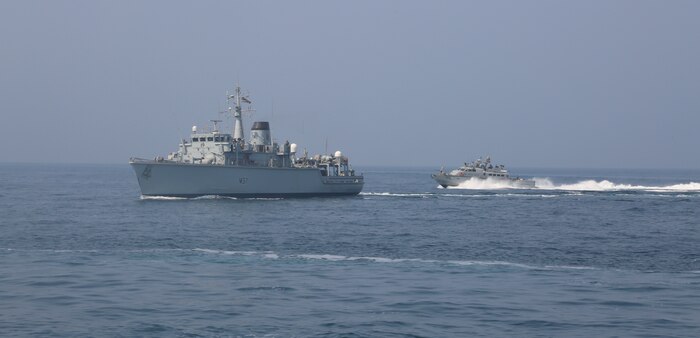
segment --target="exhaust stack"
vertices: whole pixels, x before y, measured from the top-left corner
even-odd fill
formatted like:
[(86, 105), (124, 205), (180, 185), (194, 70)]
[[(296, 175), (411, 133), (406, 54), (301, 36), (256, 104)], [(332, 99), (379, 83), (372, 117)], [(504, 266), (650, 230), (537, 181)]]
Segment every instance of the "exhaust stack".
[(251, 135), (250, 144), (253, 145), (256, 151), (264, 151), (265, 146), (270, 146), (272, 145), (270, 129), (269, 122), (265, 121), (258, 121), (253, 123), (251, 130)]

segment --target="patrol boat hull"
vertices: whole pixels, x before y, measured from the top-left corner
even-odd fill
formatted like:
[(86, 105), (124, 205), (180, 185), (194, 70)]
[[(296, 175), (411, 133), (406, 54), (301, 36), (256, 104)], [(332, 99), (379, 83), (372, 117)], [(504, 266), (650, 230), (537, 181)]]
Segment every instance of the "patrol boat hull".
[(535, 181), (531, 179), (524, 179), (517, 177), (511, 177), (504, 165), (496, 165), (492, 164), (490, 156), (488, 156), (484, 159), (479, 159), (470, 163), (466, 163), (462, 166), (449, 172), (445, 172), (443, 167), (438, 173), (430, 175), (436, 181), (444, 188), (451, 186), (458, 186), (463, 183), (472, 180), (478, 181), (481, 180), (504, 184), (508, 185), (509, 188), (524, 189), (535, 188)]
[(491, 180), (494, 182), (507, 184), (517, 189), (528, 189), (535, 188), (535, 181), (517, 178), (486, 177), (472, 176), (458, 176), (441, 173), (433, 174), (431, 176), (438, 184), (444, 188), (451, 186), (458, 186), (463, 183), (472, 180)]
[(356, 195), (362, 190), (364, 183), (363, 176), (323, 176), (318, 168), (260, 167), (173, 163), (133, 159), (130, 163), (136, 175), (143, 196), (192, 197), (214, 195), (246, 198), (265, 197), (300, 197)]

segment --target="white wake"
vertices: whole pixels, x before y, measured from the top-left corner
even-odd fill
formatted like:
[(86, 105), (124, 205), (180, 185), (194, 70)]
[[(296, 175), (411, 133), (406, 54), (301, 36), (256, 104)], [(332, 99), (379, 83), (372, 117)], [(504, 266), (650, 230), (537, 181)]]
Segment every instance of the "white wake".
[(219, 195), (207, 195), (195, 197), (183, 197), (161, 196), (147, 196), (141, 195), (140, 198), (142, 200), (148, 200), (169, 201), (192, 200), (255, 200), (268, 200), (272, 201), (281, 200), (284, 198), (278, 197), (235, 197)]
[[(653, 186), (617, 183), (607, 180), (583, 180), (575, 183), (561, 184), (555, 184), (548, 178), (534, 178), (535, 184), (535, 189), (546, 190), (581, 191), (638, 191), (661, 192), (700, 192), (700, 183), (696, 182), (681, 183), (677, 184)], [(497, 190), (500, 189), (524, 189), (513, 182), (504, 180), (472, 178), (454, 187), (447, 187), (449, 189)]]
[(692, 182), (668, 185), (653, 186), (649, 186), (617, 183), (606, 180), (597, 181), (595, 180), (585, 180), (570, 184), (553, 184), (550, 179), (544, 178), (536, 178), (536, 188), (548, 190), (586, 191), (640, 191), (663, 192), (700, 192), (700, 183), (696, 182)]
[(473, 177), (468, 180), (461, 183), (457, 186), (452, 187), (448, 187), (448, 189), (462, 189), (485, 190), (508, 189), (522, 189), (522, 187), (518, 187), (514, 182), (507, 180), (488, 178), (485, 179)]

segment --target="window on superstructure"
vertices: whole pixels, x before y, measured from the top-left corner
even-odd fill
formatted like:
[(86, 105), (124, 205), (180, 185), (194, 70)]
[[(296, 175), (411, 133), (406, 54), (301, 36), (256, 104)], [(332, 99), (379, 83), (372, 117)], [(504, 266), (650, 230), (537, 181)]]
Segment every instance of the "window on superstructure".
[(213, 137), (207, 137), (207, 141), (213, 141)]

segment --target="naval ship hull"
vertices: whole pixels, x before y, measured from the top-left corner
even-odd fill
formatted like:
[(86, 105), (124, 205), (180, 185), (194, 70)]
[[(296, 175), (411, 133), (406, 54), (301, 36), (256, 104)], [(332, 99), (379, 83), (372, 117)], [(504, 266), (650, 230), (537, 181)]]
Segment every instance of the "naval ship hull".
[(302, 197), (356, 195), (362, 190), (364, 183), (363, 176), (322, 176), (320, 170), (316, 168), (288, 168), (231, 166), (196, 164), (171, 163), (142, 160), (131, 160), (130, 164), (135, 172), (143, 196), (192, 197), (214, 195), (245, 198), (268, 197)]
[(525, 189), (535, 188), (535, 180), (530, 180), (515, 178), (484, 177), (476, 176), (457, 176), (445, 174), (432, 174), (432, 178), (441, 186), (444, 188), (451, 186), (458, 186), (463, 183), (472, 179), (481, 180), (485, 180), (490, 179), (494, 182), (502, 182), (510, 185), (514, 188)]

